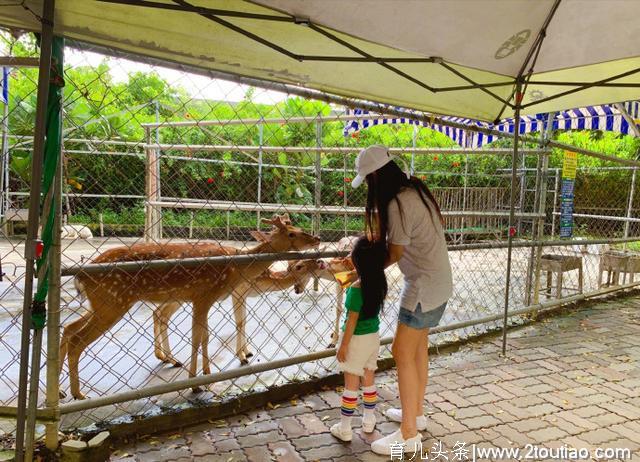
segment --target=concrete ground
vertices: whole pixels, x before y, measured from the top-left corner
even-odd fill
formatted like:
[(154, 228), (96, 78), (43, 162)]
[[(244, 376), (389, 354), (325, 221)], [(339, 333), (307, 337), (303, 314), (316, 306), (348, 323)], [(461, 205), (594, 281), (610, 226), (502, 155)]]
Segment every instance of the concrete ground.
[[(477, 460), (515, 460), (515, 454), (481, 458), (479, 451), (489, 449), (523, 448), (519, 458), (537, 460), (579, 460), (568, 451), (572, 448), (586, 448), (587, 460), (640, 460), (640, 298), (628, 298), (604, 302), (567, 312), (509, 333), (508, 358), (501, 358), (501, 338), (497, 337), (464, 345), (457, 352), (432, 356), (429, 388), (425, 400), (428, 407), (428, 428), (423, 434), (423, 449), (429, 460), (473, 460), (473, 450)], [(329, 461), (370, 461), (391, 459), (375, 456), (368, 445), (373, 440), (398, 428), (379, 413), (379, 423), (375, 434), (367, 435), (359, 431), (359, 417), (355, 418), (356, 431), (351, 444), (342, 443), (333, 438), (328, 429), (339, 417), (340, 391), (330, 389), (241, 415), (175, 431), (169, 434), (143, 437), (119, 444), (112, 452), (112, 460), (131, 461)], [(378, 375), (380, 401), (378, 411), (399, 405), (395, 369)], [(433, 449), (442, 443), (439, 459)], [(611, 454), (599, 453), (604, 448), (611, 448)]]

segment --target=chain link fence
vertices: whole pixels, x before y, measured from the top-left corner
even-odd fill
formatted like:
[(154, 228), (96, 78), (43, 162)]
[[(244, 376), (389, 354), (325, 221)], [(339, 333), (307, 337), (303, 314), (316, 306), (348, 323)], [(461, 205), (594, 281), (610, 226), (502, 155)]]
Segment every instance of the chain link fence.
[[(80, 392), (92, 399), (169, 384), (187, 377), (192, 351), (192, 323), (195, 307), (181, 299), (173, 306), (136, 298), (120, 317), (105, 314), (117, 304), (118, 291), (95, 307), (88, 303), (102, 293), (98, 282), (122, 276), (117, 267), (105, 276), (95, 276), (96, 293), (75, 283), (73, 274), (114, 248), (130, 249), (125, 259), (133, 260), (142, 243), (216, 243), (251, 254), (257, 244), (251, 234), (271, 230), (262, 220), (287, 213), (292, 225), (320, 238), (319, 251), (349, 251), (348, 237), (362, 233), (365, 188), (351, 189), (354, 159), (360, 149), (374, 143), (384, 143), (405, 160), (414, 174), (426, 182), (443, 209), (455, 290), (439, 331), (431, 340), (437, 344), (475, 335), (500, 327), (505, 300), (509, 235), (514, 244), (510, 277), (509, 304), (511, 310), (595, 291), (605, 285), (631, 282), (636, 266), (635, 250), (640, 221), (634, 169), (579, 156), (575, 186), (573, 240), (560, 242), (563, 152), (530, 145), (521, 152), (513, 191), (511, 145), (500, 141), (480, 150), (462, 150), (441, 133), (407, 124), (376, 126), (345, 136), (342, 131), (348, 120), (342, 107), (91, 52), (66, 49), (63, 134), (63, 212), (61, 328), (76, 325), (83, 316), (94, 323), (90, 343), (82, 353), (78, 365)], [(337, 370), (333, 357), (242, 375), (243, 363), (261, 365), (320, 352), (333, 343), (343, 298), (331, 276), (346, 265), (340, 256), (296, 264), (283, 253), (278, 261), (257, 263), (233, 284), (239, 289), (214, 300), (206, 321), (211, 372), (238, 375), (209, 385), (202, 394), (187, 390), (160, 392), (152, 397), (75, 410), (67, 363), (60, 374), (62, 429), (87, 426), (102, 421), (169, 408), (196, 400), (222, 400), (236, 395), (324, 375)], [(3, 277), (0, 299), (0, 404), (16, 406), (20, 323), (24, 278), (24, 233), (30, 180), (29, 165), (35, 111), (37, 68), (13, 67), (8, 77), (9, 103), (4, 105), (2, 159), (2, 236), (0, 246)], [(388, 338), (394, 334), (401, 281), (399, 269), (391, 267), (387, 274), (391, 289), (382, 315), (381, 336)], [(25, 37), (17, 41), (4, 35), (4, 46), (18, 56), (37, 56), (34, 43)], [(630, 138), (616, 139), (605, 134), (606, 148), (635, 154), (639, 144)], [(510, 200), (515, 205), (515, 222), (509, 227)], [(15, 422), (7, 418), (1, 426), (11, 434)], [(155, 280), (159, 293), (171, 281)], [(67, 331), (69, 343), (79, 339)], [(387, 344), (380, 355), (390, 356)]]

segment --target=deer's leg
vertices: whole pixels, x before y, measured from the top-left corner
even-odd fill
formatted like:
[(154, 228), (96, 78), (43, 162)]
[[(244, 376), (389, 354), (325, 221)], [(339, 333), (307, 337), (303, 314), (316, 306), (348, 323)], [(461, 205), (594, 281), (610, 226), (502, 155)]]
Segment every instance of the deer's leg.
[(80, 392), (79, 374), (78, 369), (80, 356), (86, 348), (108, 330), (129, 310), (133, 303), (122, 299), (119, 304), (113, 304), (113, 299), (118, 299), (118, 296), (111, 298), (105, 295), (90, 300), (93, 311), (85, 321), (81, 328), (68, 337), (68, 355), (70, 382), (71, 394), (76, 399), (83, 399), (86, 397)]
[[(69, 338), (75, 336), (77, 331), (79, 331), (86, 323), (88, 319), (90, 319), (92, 313), (90, 312), (65, 326), (64, 328), (62, 337), (60, 342), (59, 359), (59, 375), (61, 375), (64, 363), (68, 352)], [(59, 392), (60, 398), (66, 397), (66, 394), (62, 390)]]
[(183, 364), (172, 355), (168, 335), (168, 326), (171, 318), (180, 307), (180, 302), (165, 302), (158, 307), (154, 312), (154, 333), (155, 335), (154, 342), (156, 346), (156, 355), (162, 362), (170, 363), (177, 368)]
[(336, 284), (336, 316), (335, 320), (334, 329), (332, 336), (331, 342), (328, 347), (333, 348), (336, 346), (339, 336), (340, 323), (343, 312), (343, 300), (344, 290), (340, 284)]
[[(203, 342), (206, 337), (207, 341), (209, 337), (204, 334), (208, 329), (207, 318), (210, 305), (201, 301), (193, 301), (193, 307), (192, 330), (192, 347), (189, 371), (189, 377), (195, 377), (197, 372), (197, 359), (199, 348), (203, 347), (203, 369), (208, 368), (208, 356), (205, 363), (205, 359), (204, 359), (207, 348), (205, 348)], [(192, 390), (195, 394), (203, 391), (201, 387), (193, 387)]]
[(242, 365), (248, 364), (247, 357), (252, 356), (252, 353), (248, 352), (248, 347), (246, 341), (245, 331), (246, 321), (246, 296), (235, 291), (232, 296), (234, 315), (236, 326), (236, 354)]
[(154, 354), (159, 361), (165, 362), (165, 358), (164, 354), (162, 350), (160, 328), (161, 323), (160, 316), (160, 312), (163, 306), (161, 305), (152, 312), (153, 320), (154, 344)]

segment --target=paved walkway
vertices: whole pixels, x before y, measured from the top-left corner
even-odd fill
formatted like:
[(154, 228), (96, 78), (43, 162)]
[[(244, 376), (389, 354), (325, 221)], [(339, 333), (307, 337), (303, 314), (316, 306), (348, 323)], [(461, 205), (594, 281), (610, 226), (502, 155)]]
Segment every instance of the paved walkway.
[[(632, 452), (632, 461), (640, 459), (640, 298), (628, 298), (602, 303), (540, 322), (510, 333), (508, 359), (500, 358), (500, 338), (468, 344), (455, 353), (432, 357), (430, 382), (427, 395), (429, 414), (428, 430), (424, 434), (424, 451), (434, 457), (433, 446), (442, 443), (442, 452), (450, 460), (464, 460), (464, 449), (479, 448), (524, 448), (528, 443), (537, 446), (540, 452), (531, 454), (533, 460), (571, 460), (568, 455), (550, 456), (543, 451), (555, 448), (587, 448), (593, 456), (598, 448), (629, 448)], [(351, 444), (341, 444), (330, 435), (327, 428), (339, 419), (340, 394), (334, 390), (327, 391), (220, 421), (188, 428), (178, 433), (148, 437), (116, 448), (111, 460), (143, 461), (186, 460), (211, 461), (373, 461), (390, 459), (373, 455), (368, 447), (371, 440), (395, 430), (398, 426), (381, 418), (376, 433), (368, 436), (357, 431)], [(378, 410), (398, 404), (395, 370), (378, 375), (381, 400)], [(454, 452), (456, 443), (464, 443), (462, 451)], [(503, 460), (514, 460), (507, 455)]]

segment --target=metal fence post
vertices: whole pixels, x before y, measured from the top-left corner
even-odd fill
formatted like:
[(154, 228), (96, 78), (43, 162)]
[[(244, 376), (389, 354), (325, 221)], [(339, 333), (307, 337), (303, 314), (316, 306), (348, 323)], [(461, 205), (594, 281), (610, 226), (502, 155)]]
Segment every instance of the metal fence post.
[(553, 203), (552, 220), (552, 225), (551, 236), (555, 235), (556, 225), (556, 211), (558, 199), (560, 184), (560, 169), (556, 168), (555, 171), (554, 195)]
[(55, 212), (54, 228), (48, 298), (47, 348), (46, 377), (46, 398), (45, 403), (47, 408), (53, 410), (57, 420), (45, 423), (45, 444), (48, 449), (55, 450), (58, 445), (58, 433), (60, 420), (59, 415), (59, 389), (60, 359), (59, 355), (60, 341), (61, 273), (61, 230), (62, 206), (62, 167), (63, 163), (61, 159), (59, 164), (55, 182), (54, 202)]
[(159, 222), (161, 219), (161, 211), (158, 206), (152, 204), (159, 200), (158, 194), (159, 190), (158, 165), (158, 151), (155, 147), (151, 147), (151, 134), (149, 129), (145, 127), (147, 144), (145, 147), (146, 169), (145, 181), (146, 197), (147, 204), (145, 218), (145, 241), (158, 241), (161, 237), (161, 230)]
[(38, 235), (39, 221), (39, 215), (46, 123), (47, 102), (49, 94), (49, 85), (51, 65), (55, 0), (45, 0), (42, 7), (43, 11), (42, 32), (38, 83), (37, 106), (32, 159), (31, 166), (31, 185), (27, 231), (25, 246), (25, 263), (24, 294), (21, 329), (20, 364), (17, 412), (16, 445), (16, 460), (20, 462), (24, 459), (24, 435), (26, 420), (26, 415), (29, 357), (29, 347), (31, 335), (31, 308), (33, 297), (33, 288), (36, 239)]
[[(317, 235), (320, 230), (320, 216), (318, 209), (321, 204), (321, 154), (320, 149), (316, 150), (315, 163), (315, 178), (314, 203), (315, 209), (312, 221), (312, 227), (313, 233)], [(322, 146), (322, 133), (323, 123), (319, 113), (315, 124), (316, 130), (315, 136), (316, 140), (316, 147), (319, 148)]]
[[(7, 209), (9, 205), (8, 198), (5, 191), (8, 191), (9, 152), (9, 143), (8, 139), (9, 131), (9, 126), (8, 122), (9, 114), (9, 96), (7, 93), (7, 98), (3, 105), (3, 116), (1, 129), (2, 131), (1, 146), (0, 177), (0, 217), (5, 218)], [(5, 236), (7, 234), (5, 228)]]
[(512, 229), (514, 225), (515, 213), (515, 189), (517, 185), (517, 171), (519, 151), (519, 132), (522, 91), (522, 81), (518, 78), (516, 85), (514, 94), (516, 103), (515, 107), (514, 122), (514, 138), (512, 160), (511, 182), (509, 208), (508, 244), (506, 274), (505, 288), (502, 341), (502, 356), (506, 355), (507, 329), (511, 276), (513, 241), (513, 236)]
[[(258, 160), (258, 176), (257, 197), (257, 201), (258, 207), (261, 203), (262, 199), (262, 187), (263, 165), (263, 158), (264, 126), (262, 122), (259, 122), (258, 125), (259, 141)], [(259, 230), (261, 222), (261, 213), (259, 208), (256, 213), (256, 229)]]
[[(156, 153), (156, 159), (154, 168), (156, 193), (155, 194), (155, 201), (161, 201), (162, 196), (161, 187), (161, 165), (162, 151), (160, 147), (158, 147)], [(162, 208), (158, 206), (159, 207), (155, 207), (155, 227), (156, 239), (162, 239), (163, 233), (163, 220), (162, 216), (163, 212)], [(156, 144), (160, 145), (160, 140), (159, 125), (160, 121), (159, 104), (157, 100), (154, 100), (156, 122), (158, 125), (155, 130), (155, 134)]]
[[(633, 203), (635, 192), (637, 173), (637, 168), (633, 168), (630, 189), (628, 204), (626, 213), (626, 217), (631, 219), (633, 208)], [(627, 220), (624, 227), (624, 238), (627, 238), (629, 236), (630, 222), (631, 221)], [(624, 243), (624, 249), (626, 250), (628, 244)]]
[[(321, 173), (321, 153), (319, 149), (316, 152), (315, 160), (314, 203), (315, 209), (312, 220), (312, 233), (315, 235), (320, 236), (321, 219), (318, 210), (321, 205), (321, 186), (322, 182)], [(323, 121), (319, 113), (316, 122), (316, 147), (319, 148), (322, 146)], [(314, 275), (313, 284), (314, 290), (319, 291), (319, 278)]]
[[(536, 178), (536, 190), (534, 202), (534, 207), (537, 206), (539, 214), (544, 215), (533, 221), (532, 235), (535, 240), (541, 240), (544, 234), (544, 227), (546, 219), (546, 201), (548, 174), (548, 168), (550, 149), (546, 147), (546, 143), (551, 135), (554, 121), (556, 113), (549, 113), (547, 119), (547, 124), (541, 132), (541, 146), (543, 149), (543, 155), (538, 157), (538, 170)], [(535, 304), (539, 302), (540, 271), (542, 251), (542, 246), (538, 245), (537, 247), (531, 249), (528, 270), (526, 296), (525, 305), (531, 304), (531, 295), (533, 291), (533, 303)]]
[(411, 155), (410, 170), (410, 174), (413, 175), (415, 174), (415, 150), (417, 146), (417, 137), (418, 129), (417, 125), (413, 125), (412, 142), (413, 151), (412, 151)]

